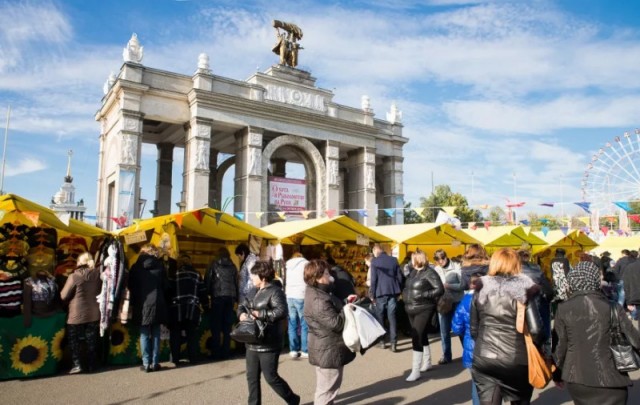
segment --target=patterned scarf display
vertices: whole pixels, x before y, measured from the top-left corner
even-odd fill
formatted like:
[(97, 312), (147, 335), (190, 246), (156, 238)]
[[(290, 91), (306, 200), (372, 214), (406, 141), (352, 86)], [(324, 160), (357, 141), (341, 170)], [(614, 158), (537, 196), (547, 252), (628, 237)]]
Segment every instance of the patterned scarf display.
[(582, 261), (577, 264), (568, 274), (568, 280), (569, 286), (572, 292), (583, 291), (596, 291), (600, 289), (601, 285), (601, 275), (600, 270), (597, 265), (592, 262)]

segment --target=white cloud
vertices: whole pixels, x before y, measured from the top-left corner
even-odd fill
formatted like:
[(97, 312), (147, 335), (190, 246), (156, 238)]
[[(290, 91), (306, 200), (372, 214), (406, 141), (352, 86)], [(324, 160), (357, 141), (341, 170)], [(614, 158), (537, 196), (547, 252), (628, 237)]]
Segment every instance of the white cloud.
[(11, 177), (35, 172), (40, 171), (46, 169), (46, 164), (42, 161), (38, 159), (31, 157), (25, 157), (16, 162), (14, 161), (7, 161), (5, 171), (5, 177)]

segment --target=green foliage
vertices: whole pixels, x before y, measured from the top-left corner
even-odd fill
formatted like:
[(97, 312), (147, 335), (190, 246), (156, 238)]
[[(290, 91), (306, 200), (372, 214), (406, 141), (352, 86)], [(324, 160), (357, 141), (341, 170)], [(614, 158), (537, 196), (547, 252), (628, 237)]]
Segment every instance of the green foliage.
[(425, 220), (412, 209), (411, 208), (411, 204), (410, 202), (405, 204), (404, 209), (405, 207), (404, 214), (404, 223), (407, 224), (412, 224), (425, 222)]
[(502, 222), (506, 221), (507, 217), (505, 211), (501, 207), (497, 206), (493, 206), (490, 210), (486, 218), (485, 219), (489, 221), (491, 221), (492, 225), (500, 225)]
[(558, 219), (549, 214), (540, 215), (534, 212), (527, 213), (529, 219), (531, 227), (533, 231), (537, 231), (541, 230), (545, 226), (550, 230), (557, 230), (562, 226), (562, 222)]
[[(437, 185), (433, 193), (427, 198), (422, 197), (420, 207), (437, 207), (452, 206), (456, 207), (454, 213), (463, 223), (468, 222), (476, 222), (482, 220), (482, 215), (480, 211), (470, 208), (466, 197), (459, 193), (453, 193), (449, 185)], [(424, 210), (425, 222), (435, 222), (438, 214), (439, 208), (428, 208)]]

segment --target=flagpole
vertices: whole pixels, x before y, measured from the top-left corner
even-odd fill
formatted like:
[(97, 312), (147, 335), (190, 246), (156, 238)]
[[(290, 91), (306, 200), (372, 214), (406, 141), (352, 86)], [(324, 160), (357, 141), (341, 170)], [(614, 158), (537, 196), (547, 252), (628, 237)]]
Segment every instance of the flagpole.
[(8, 132), (10, 121), (11, 105), (9, 104), (7, 112), (7, 117), (5, 131), (4, 146), (3, 150), (2, 163), (2, 172), (0, 178), (0, 195), (4, 195), (4, 181), (6, 161), (6, 154), (8, 138)]

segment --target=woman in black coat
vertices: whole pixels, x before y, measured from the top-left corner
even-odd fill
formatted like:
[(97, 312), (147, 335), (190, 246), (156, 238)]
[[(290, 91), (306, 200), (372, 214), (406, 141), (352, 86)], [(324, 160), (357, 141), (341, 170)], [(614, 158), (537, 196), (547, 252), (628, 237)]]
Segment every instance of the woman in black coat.
[(334, 280), (330, 273), (330, 268), (328, 262), (321, 260), (313, 260), (306, 264), (304, 271), (304, 280), (307, 285), (305, 292), (305, 299), (304, 316), (307, 322), (309, 334), (308, 336), (309, 362), (316, 367), (316, 387), (314, 404), (332, 404), (339, 391), (343, 375), (343, 367), (355, 358), (355, 354), (347, 348), (342, 337), (345, 321), (345, 317), (342, 310), (343, 304), (341, 300), (332, 294)]
[(421, 371), (427, 371), (431, 366), (431, 355), (428, 338), (427, 328), (436, 311), (437, 301), (444, 292), (444, 288), (441, 279), (434, 269), (429, 266), (424, 251), (418, 250), (411, 256), (411, 271), (406, 280), (403, 292), (403, 299), (405, 307), (411, 326), (413, 354), (411, 374), (405, 380), (410, 382), (419, 379)]
[(133, 320), (140, 325), (140, 344), (143, 364), (141, 369), (147, 372), (159, 370), (160, 332), (160, 324), (167, 324), (168, 318), (168, 308), (166, 296), (168, 290), (167, 275), (162, 262), (158, 257), (159, 253), (157, 248), (152, 243), (143, 247), (137, 260), (131, 269), (128, 284), (131, 304), (133, 308)]
[(504, 400), (515, 404), (524, 405), (529, 404), (533, 390), (528, 378), (528, 357), (524, 335), (517, 330), (516, 325), (518, 304), (526, 305), (531, 312), (531, 316), (526, 317), (528, 328), (534, 342), (540, 342), (542, 323), (533, 299), (540, 289), (528, 276), (521, 274), (521, 262), (516, 252), (509, 248), (501, 248), (492, 255), (487, 275), (480, 278), (476, 283), (476, 292), (472, 301), (470, 331), (475, 343), (472, 368), (472, 375), (482, 404), (499, 404)]
[(301, 398), (293, 392), (287, 382), (278, 375), (278, 361), (283, 341), (283, 323), (287, 318), (288, 308), (285, 295), (281, 287), (277, 286), (272, 282), (275, 277), (275, 271), (270, 263), (266, 261), (257, 261), (250, 271), (250, 280), (257, 289), (252, 291), (245, 301), (246, 306), (242, 305), (238, 306), (238, 316), (241, 322), (251, 317), (266, 324), (263, 338), (259, 344), (247, 344), (246, 357), (246, 373), (249, 392), (248, 405), (257, 405), (261, 403), (260, 371), (264, 376), (266, 381), (277, 394), (289, 404), (298, 405)]
[[(626, 404), (628, 395), (628, 386), (632, 384), (627, 373), (620, 373), (616, 368), (610, 351), (611, 305), (601, 290), (601, 274), (597, 265), (591, 262), (580, 262), (568, 273), (568, 282), (571, 293), (569, 299), (559, 304), (555, 319), (554, 329), (558, 337), (558, 341), (554, 351), (554, 359), (559, 370), (554, 376), (557, 384), (561, 386), (566, 385), (575, 404), (597, 404), (601, 405)], [(632, 325), (621, 306), (615, 304), (621, 330), (636, 350), (640, 350), (640, 334)]]

